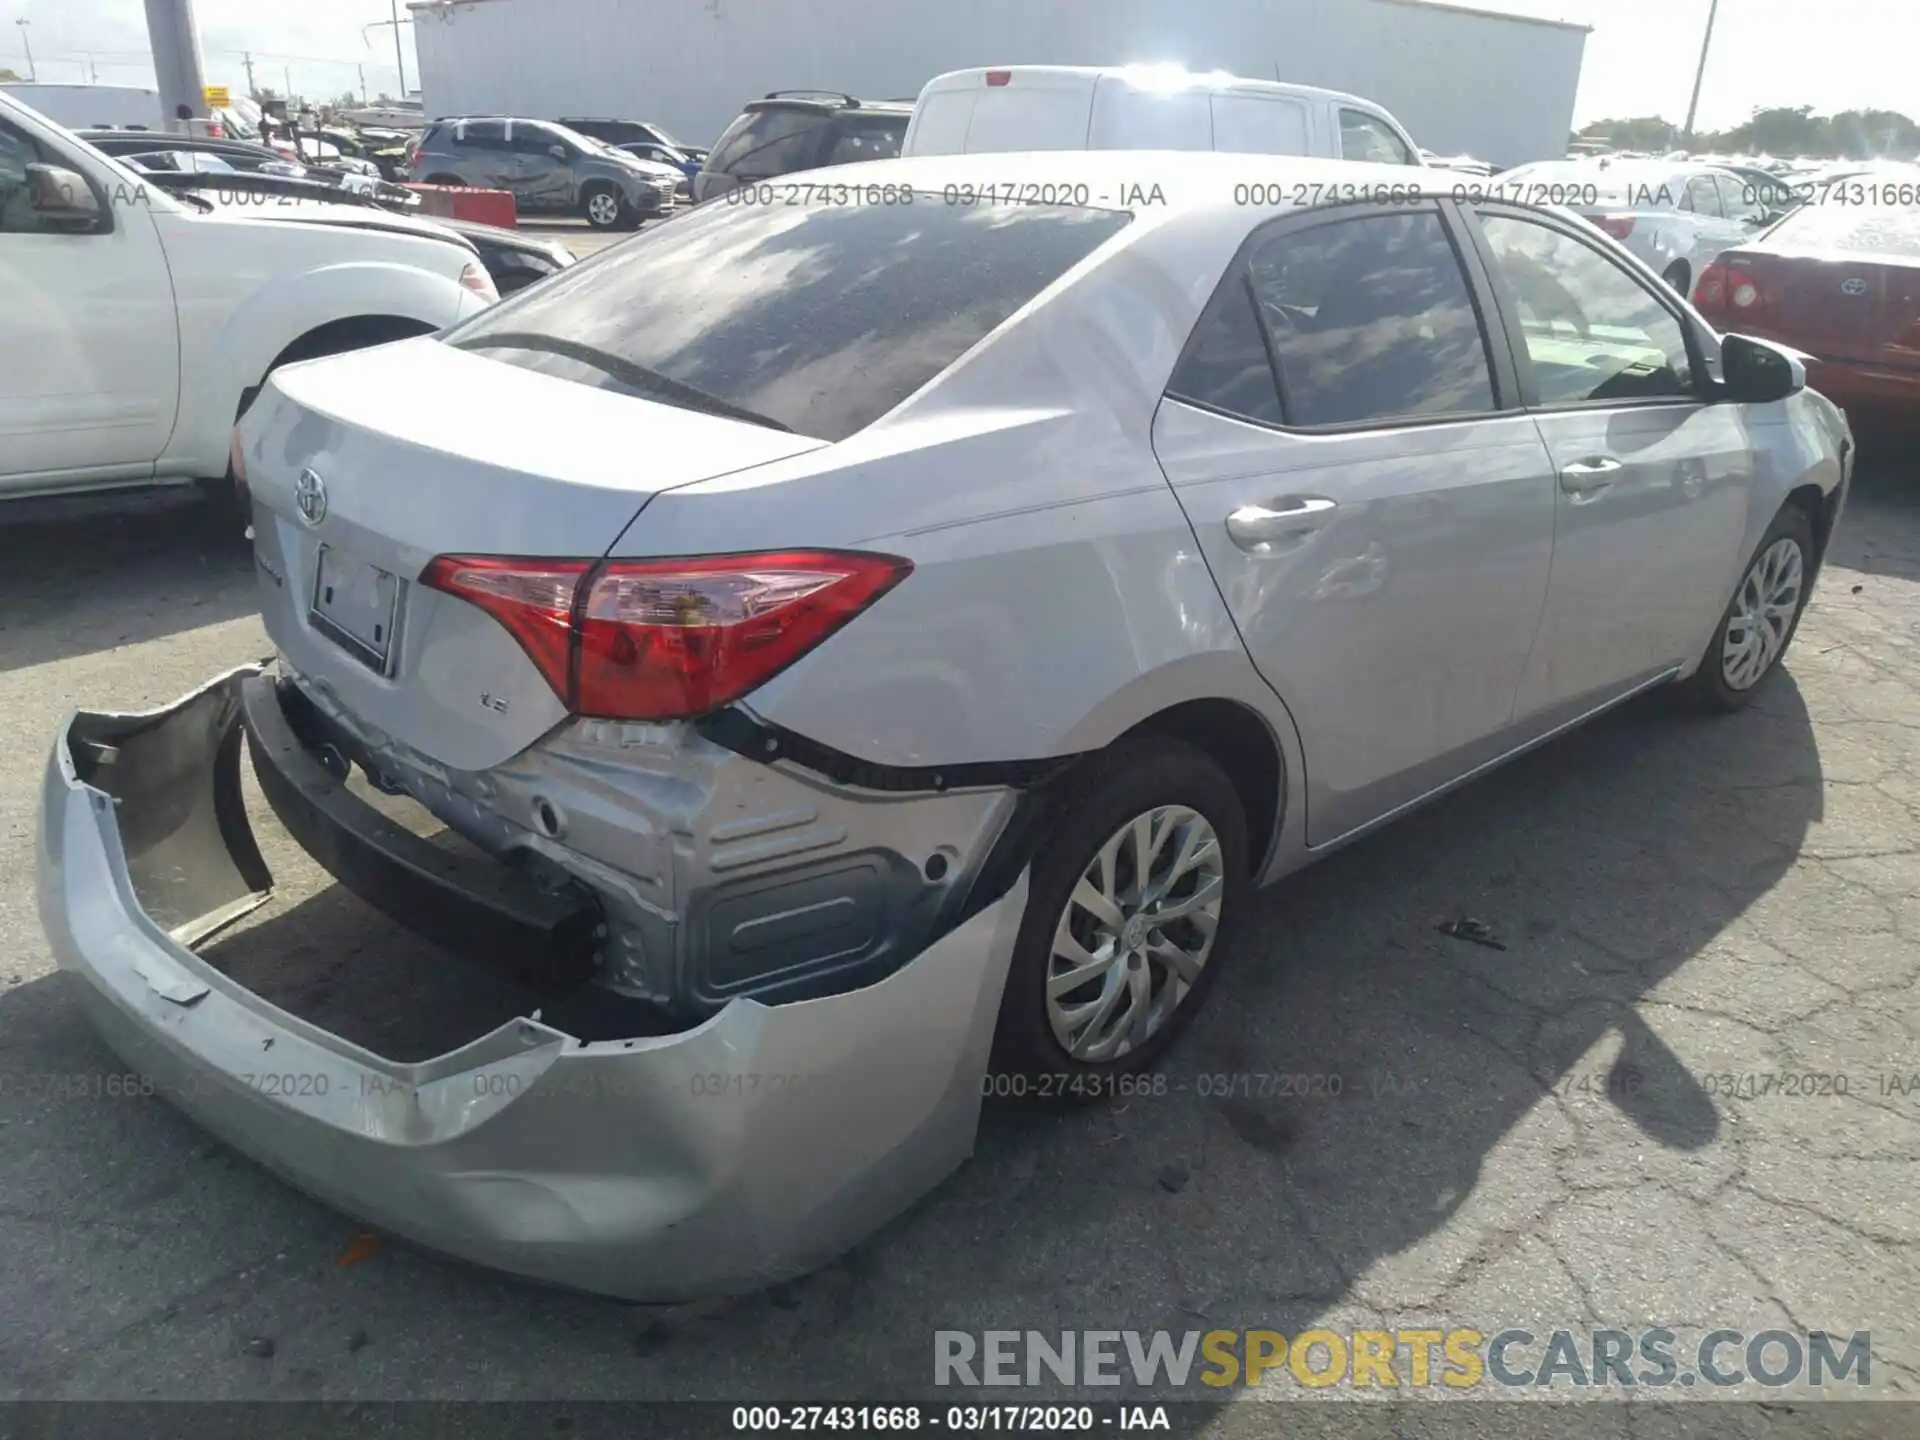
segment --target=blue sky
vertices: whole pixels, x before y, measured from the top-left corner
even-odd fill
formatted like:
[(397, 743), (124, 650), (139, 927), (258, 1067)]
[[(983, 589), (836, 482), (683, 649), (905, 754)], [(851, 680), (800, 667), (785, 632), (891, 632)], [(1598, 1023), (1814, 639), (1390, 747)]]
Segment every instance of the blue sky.
[[(1819, 112), (1872, 105), (1920, 116), (1920, 0), (1721, 0), (1713, 53), (1700, 105), (1702, 127), (1720, 128), (1739, 122), (1759, 105), (1810, 104)], [(388, 0), (195, 0), (209, 81), (243, 86), (242, 51), (253, 51), (257, 83), (317, 97), (360, 88), (362, 70), (369, 93), (397, 90), (391, 29), (362, 29), (389, 16)], [(1481, 7), (1591, 24), (1576, 120), (1659, 113), (1678, 121), (1684, 114), (1710, 0), (1478, 0)], [(42, 80), (151, 84), (142, 0), (0, 0), (0, 63), (25, 73), (20, 30), (10, 22), (24, 17)], [(409, 27), (401, 27), (409, 81), (418, 84)]]

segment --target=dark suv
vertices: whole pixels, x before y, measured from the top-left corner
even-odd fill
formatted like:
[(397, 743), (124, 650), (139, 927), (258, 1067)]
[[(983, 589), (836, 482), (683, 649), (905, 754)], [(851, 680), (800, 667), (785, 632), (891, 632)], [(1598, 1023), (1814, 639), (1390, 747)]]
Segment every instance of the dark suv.
[(862, 101), (838, 92), (778, 91), (747, 103), (741, 114), (718, 138), (694, 184), (694, 199), (700, 201), (785, 174), (827, 166), (891, 158), (899, 155), (912, 108), (912, 101)]
[(410, 175), (429, 184), (484, 187), (510, 191), (520, 211), (579, 213), (596, 229), (631, 228), (670, 209), (681, 172), (608, 147), (602, 142), (545, 121), (487, 116), (437, 120), (426, 129), (410, 160)]
[(658, 125), (633, 120), (563, 117), (557, 122), (578, 133), (584, 134), (619, 148), (646, 145), (676, 151), (697, 161), (704, 161), (708, 151), (683, 144)]

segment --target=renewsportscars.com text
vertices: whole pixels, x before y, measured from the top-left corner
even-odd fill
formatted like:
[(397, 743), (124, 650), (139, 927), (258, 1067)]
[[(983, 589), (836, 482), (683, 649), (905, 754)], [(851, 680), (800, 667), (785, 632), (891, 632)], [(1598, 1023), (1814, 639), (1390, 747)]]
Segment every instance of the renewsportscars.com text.
[(1289, 1337), (1274, 1330), (1153, 1331), (937, 1331), (934, 1338), (934, 1381), (938, 1386), (1003, 1387), (1054, 1385), (1105, 1387), (1130, 1383), (1148, 1389), (1286, 1384), (1311, 1388), (1350, 1387), (1694, 1388), (1870, 1385), (1872, 1349), (1870, 1333), (1714, 1330), (1689, 1339), (1670, 1329), (1533, 1332), (1519, 1327), (1492, 1331), (1458, 1328), (1336, 1331), (1314, 1328)]

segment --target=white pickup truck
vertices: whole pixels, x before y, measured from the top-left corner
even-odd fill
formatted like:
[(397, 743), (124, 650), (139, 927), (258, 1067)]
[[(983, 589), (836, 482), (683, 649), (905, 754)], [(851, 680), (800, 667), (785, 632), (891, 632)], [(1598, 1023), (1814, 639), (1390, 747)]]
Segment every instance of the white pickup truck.
[(274, 196), (239, 194), (224, 204), (190, 195), (169, 195), (22, 104), (0, 94), (0, 498), (222, 477), (227, 471), (230, 430), (268, 373), (280, 365), (442, 328), (498, 300), (493, 283), (468, 242), (429, 221), (352, 206), (279, 205)]

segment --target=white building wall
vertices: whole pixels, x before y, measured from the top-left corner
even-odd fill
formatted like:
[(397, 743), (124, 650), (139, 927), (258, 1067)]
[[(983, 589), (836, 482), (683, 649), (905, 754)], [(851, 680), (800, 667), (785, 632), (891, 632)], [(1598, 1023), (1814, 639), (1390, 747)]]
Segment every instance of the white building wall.
[(776, 89), (820, 87), (871, 99), (912, 97), (935, 73), (969, 66), (1020, 63), (1109, 64), (1163, 62), (1346, 89), (1382, 103), (1429, 149), (1510, 164), (1565, 154), (1585, 39), (1585, 31), (1400, 0), (432, 0), (411, 5), (428, 114), (509, 113), (548, 118), (583, 115), (654, 120), (693, 145), (709, 145), (746, 100)]

